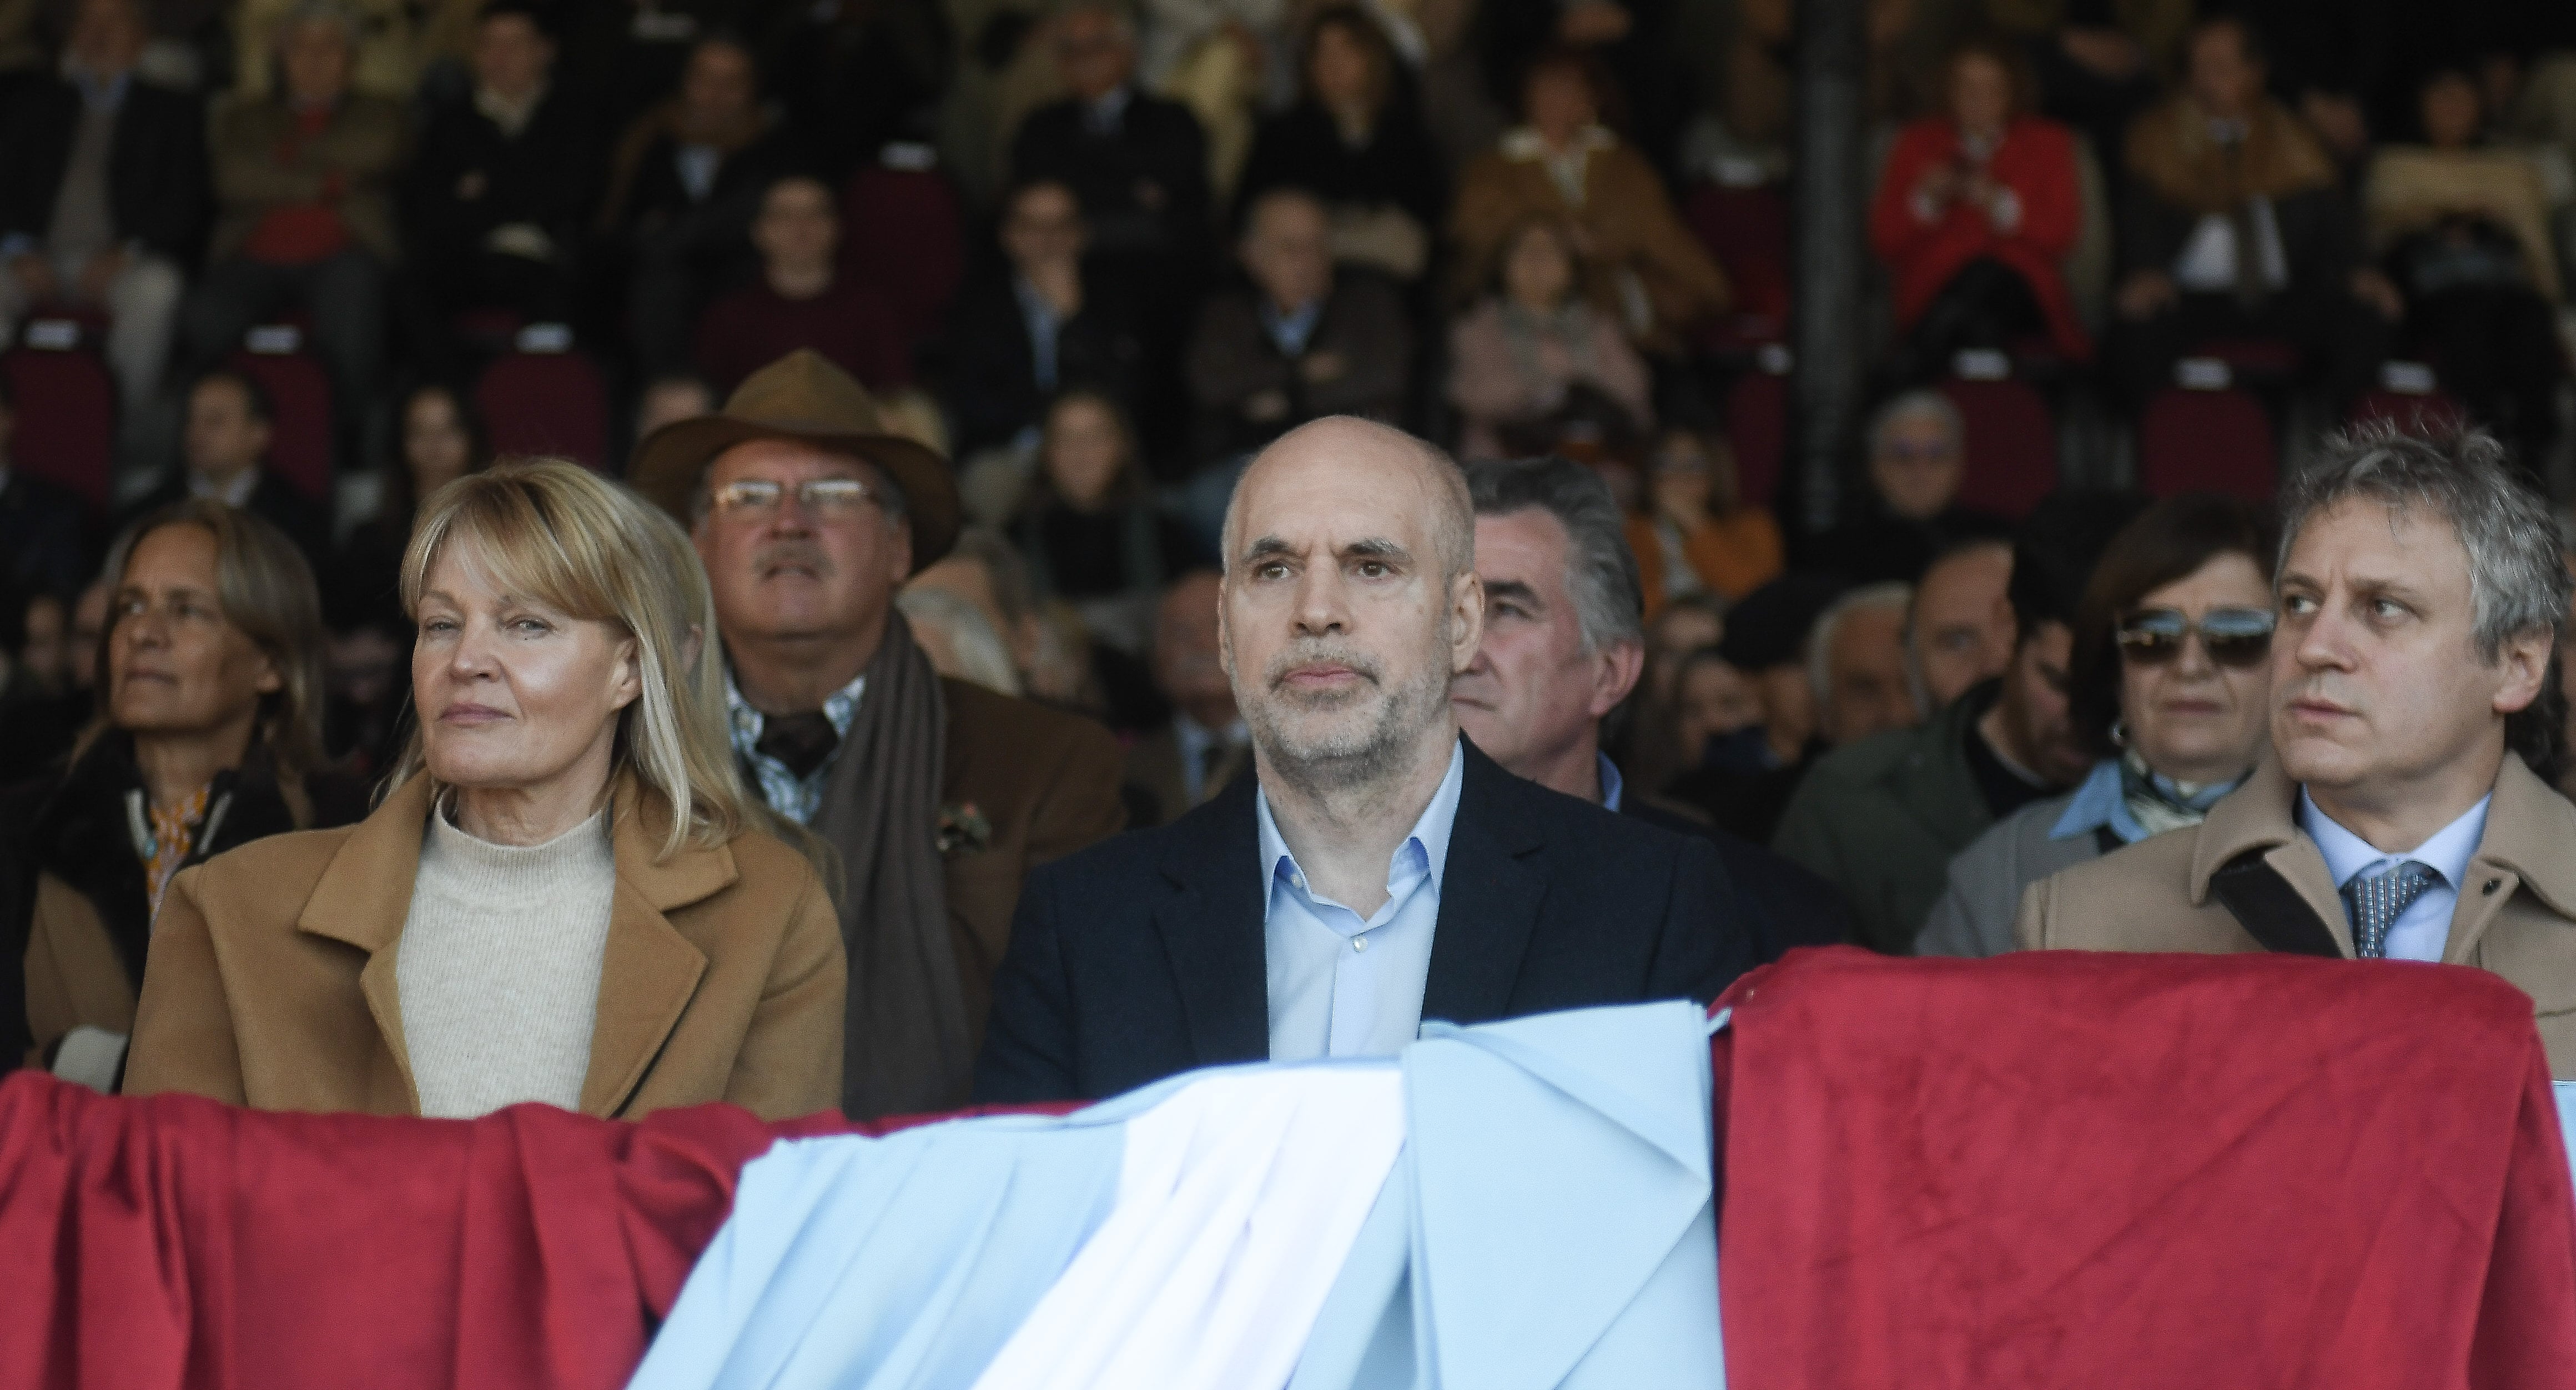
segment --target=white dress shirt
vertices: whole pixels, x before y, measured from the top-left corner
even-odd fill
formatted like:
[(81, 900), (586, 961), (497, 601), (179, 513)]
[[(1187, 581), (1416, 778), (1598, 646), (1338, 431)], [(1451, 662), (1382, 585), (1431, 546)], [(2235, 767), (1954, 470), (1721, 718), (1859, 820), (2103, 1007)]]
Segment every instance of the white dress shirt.
[(2381, 873), (2408, 859), (2423, 864), (2439, 875), (2439, 881), (2421, 894), (2391, 925), (2385, 947), (2386, 958), (2439, 963), (2443, 956), (2458, 890), (2481, 842), (2492, 796), (2480, 800), (2473, 807), (2411, 851), (2397, 854), (2385, 853), (2334, 821), (2317, 807), (2302, 788), (2296, 813), (2300, 827), (2317, 845), (2339, 892), (2353, 878)]
[(1259, 840), (1266, 883), (1265, 952), (1271, 1061), (1395, 1054), (1417, 1038), (1449, 842), (1459, 802), (1463, 771), (1463, 743), (1430, 802), (1389, 862), (1386, 902), (1365, 922), (1350, 907), (1314, 895), (1278, 829), (1263, 789), (1255, 795)]

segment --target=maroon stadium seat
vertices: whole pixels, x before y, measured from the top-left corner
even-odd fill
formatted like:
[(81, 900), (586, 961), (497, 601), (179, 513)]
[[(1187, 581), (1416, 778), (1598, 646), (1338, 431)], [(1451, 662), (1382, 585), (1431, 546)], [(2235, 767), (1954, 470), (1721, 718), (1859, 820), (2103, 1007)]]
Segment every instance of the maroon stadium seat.
[(2453, 398), (2439, 390), (2428, 393), (2402, 392), (2379, 387), (2369, 392), (2356, 402), (2350, 416), (2354, 423), (2386, 421), (2414, 431), (2458, 426), (2466, 422), (2466, 410)]
[(1790, 236), (1787, 204), (1777, 189), (1767, 186), (1735, 188), (1704, 182), (1689, 190), (1683, 209), (1686, 222), (1732, 283), (1735, 314), (1765, 317), (1785, 324), (1790, 298)]
[(2027, 382), (2008, 378), (1993, 380), (1950, 379), (1939, 389), (1960, 410), (1965, 426), (1967, 465), (1959, 499), (1961, 505), (2014, 519), (2023, 516), (2056, 485), (2058, 469), (2056, 427), (2045, 399)]
[(608, 409), (602, 376), (587, 355), (575, 350), (556, 352), (512, 352), (497, 359), (484, 372), (475, 389), (475, 404), (484, 419), (495, 455), (538, 454), (571, 458), (596, 471), (608, 471)]
[(114, 382), (100, 356), (84, 347), (61, 351), (22, 347), (0, 354), (0, 372), (5, 372), (16, 407), (16, 429), (8, 450), (13, 466), (74, 491), (95, 508), (104, 509), (111, 499), (117, 409)]
[(268, 464), (277, 475), (316, 501), (328, 502), (333, 471), (333, 397), (328, 375), (317, 358), (302, 350), (280, 353), (245, 351), (234, 352), (227, 365), (256, 381), (269, 396), (275, 415)]
[(2238, 389), (2211, 391), (2166, 388), (2150, 400), (2139, 429), (2139, 482), (2149, 494), (2160, 497), (2193, 490), (2214, 491), (2258, 502), (2268, 501), (2274, 493), (2277, 471), (2273, 433), (2269, 417), (2254, 396)]
[(1753, 371), (1740, 376), (1729, 390), (1726, 417), (1728, 439), (1736, 457), (1740, 498), (1746, 506), (1768, 507), (1773, 499), (1782, 473), (1787, 431), (1787, 377), (1765, 371)]
[(906, 346), (917, 345), (935, 334), (964, 275), (965, 237), (958, 196), (946, 176), (935, 168), (899, 169), (881, 163), (860, 168), (843, 191), (841, 264), (844, 272), (874, 289), (895, 310)]

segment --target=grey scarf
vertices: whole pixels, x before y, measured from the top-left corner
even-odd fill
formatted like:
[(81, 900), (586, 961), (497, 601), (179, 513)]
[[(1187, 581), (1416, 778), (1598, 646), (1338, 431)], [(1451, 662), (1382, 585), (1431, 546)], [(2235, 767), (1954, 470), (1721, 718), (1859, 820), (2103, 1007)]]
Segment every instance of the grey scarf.
[(853, 1120), (954, 1108), (964, 1103), (971, 1077), (972, 1054), (946, 900), (943, 862), (937, 845), (946, 715), (938, 678), (900, 613), (890, 613), (881, 649), (867, 667), (863, 698), (837, 752), (814, 828), (842, 857), (846, 888), (840, 913), (848, 967), (842, 1108)]

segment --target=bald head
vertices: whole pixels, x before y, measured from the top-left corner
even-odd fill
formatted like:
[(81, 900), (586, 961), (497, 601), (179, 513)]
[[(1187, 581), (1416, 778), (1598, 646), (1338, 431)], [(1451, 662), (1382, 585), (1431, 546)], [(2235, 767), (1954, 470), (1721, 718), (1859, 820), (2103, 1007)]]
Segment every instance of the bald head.
[(1219, 637), (1228, 676), (1252, 736), (1263, 781), (1319, 795), (1368, 787), (1408, 786), (1445, 768), (1457, 733), (1448, 698), (1449, 681), (1473, 660), (1482, 632), (1484, 596), (1474, 571), (1472, 505), (1462, 474), (1441, 452), (1395, 429), (1336, 416), (1291, 431), (1258, 455), (1234, 489), (1224, 528)]
[(1473, 570), (1474, 509), (1463, 472), (1441, 449), (1404, 431), (1351, 415), (1319, 419), (1287, 432), (1256, 456), (1236, 486), (1224, 517), (1221, 562), (1229, 574), (1243, 560), (1246, 546), (1258, 538), (1241, 533), (1246, 501), (1260, 489), (1274, 487), (1358, 496), (1391, 522), (1400, 518), (1419, 526), (1445, 583)]

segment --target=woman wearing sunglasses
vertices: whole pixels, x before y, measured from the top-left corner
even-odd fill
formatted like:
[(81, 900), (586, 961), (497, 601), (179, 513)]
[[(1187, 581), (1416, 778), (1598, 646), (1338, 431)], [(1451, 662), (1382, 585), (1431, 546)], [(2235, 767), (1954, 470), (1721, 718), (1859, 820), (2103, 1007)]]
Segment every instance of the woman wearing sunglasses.
[(1984, 957), (2013, 949), (2013, 920), (2024, 889), (2042, 878), (2166, 830), (2199, 823), (2210, 806), (2242, 782), (2262, 752), (2267, 727), (2276, 535), (2269, 512), (2214, 494), (2190, 494), (2157, 503), (2122, 530), (2103, 554), (2079, 608), (2068, 690), (2070, 727), (2101, 759), (2072, 793), (2035, 803), (1995, 825), (1950, 862), (1947, 888), (1915, 943), (1917, 954)]

